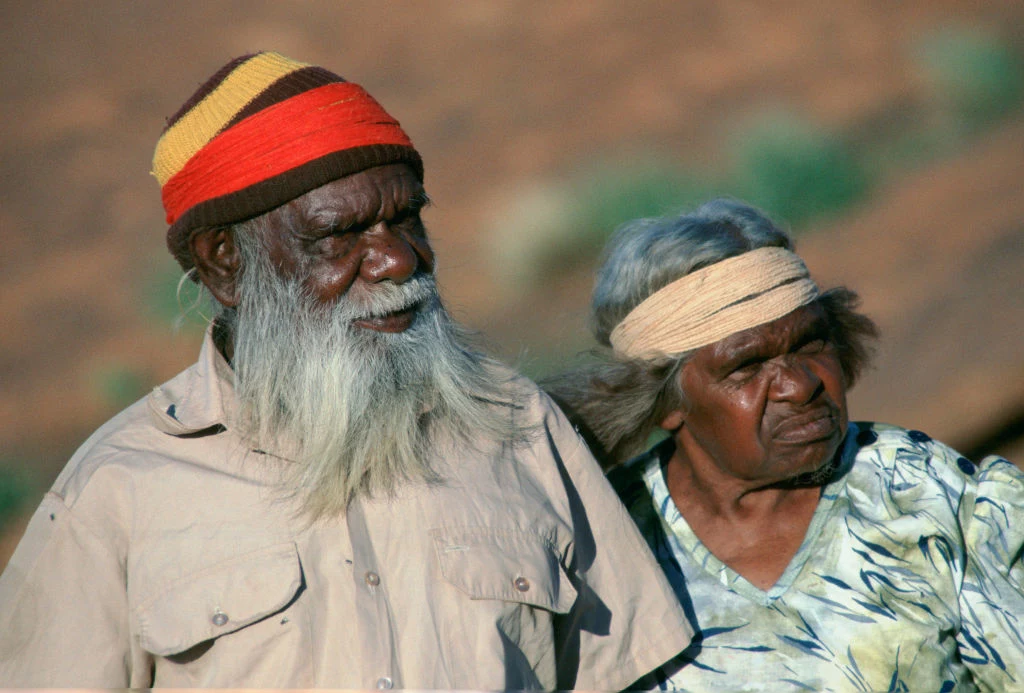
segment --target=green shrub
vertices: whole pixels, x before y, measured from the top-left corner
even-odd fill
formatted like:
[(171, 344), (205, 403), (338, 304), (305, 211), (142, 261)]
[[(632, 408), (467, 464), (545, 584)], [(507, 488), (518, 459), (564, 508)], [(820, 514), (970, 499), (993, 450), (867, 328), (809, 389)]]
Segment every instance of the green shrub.
[(715, 183), (659, 161), (647, 159), (643, 161), (603, 163), (593, 166), (563, 185), (548, 184), (521, 191), (502, 214), (492, 233), (494, 264), (506, 286), (521, 289), (552, 276), (563, 276), (566, 272), (593, 264), (611, 233), (621, 224), (634, 218), (657, 216), (688, 208), (713, 195)]
[(122, 364), (111, 364), (95, 368), (90, 375), (92, 389), (95, 395), (108, 407), (115, 410), (123, 409), (140, 398), (148, 391), (151, 379), (133, 367)]
[(572, 246), (581, 242), (592, 256), (600, 251), (611, 232), (625, 222), (639, 218), (659, 216), (692, 208), (712, 195), (716, 186), (709, 181), (661, 162), (651, 161), (637, 165), (626, 164), (604, 165), (587, 174), (573, 186), (575, 190), (574, 205), (570, 219), (575, 228)]
[(966, 131), (975, 130), (1007, 114), (1019, 106), (1024, 95), (1024, 65), (1019, 54), (995, 34), (978, 28), (948, 28), (930, 36), (920, 43), (917, 55), (922, 67), (945, 106), (951, 110), (953, 116)]
[(809, 222), (841, 211), (862, 198), (868, 189), (867, 175), (841, 138), (794, 114), (775, 112), (761, 116), (741, 130), (734, 138), (735, 179), (739, 197), (767, 211), (778, 221), (799, 227)]
[(170, 324), (174, 329), (200, 333), (205, 327), (206, 322), (199, 309), (200, 293), (198, 285), (194, 282), (183, 278), (182, 270), (173, 259), (168, 258), (157, 263), (144, 288), (144, 308), (149, 315), (166, 324)]
[(39, 494), (36, 486), (26, 472), (15, 470), (4, 465), (0, 467), (0, 530), (4, 529), (9, 523), (23, 513), (28, 512), (33, 504), (37, 502)]

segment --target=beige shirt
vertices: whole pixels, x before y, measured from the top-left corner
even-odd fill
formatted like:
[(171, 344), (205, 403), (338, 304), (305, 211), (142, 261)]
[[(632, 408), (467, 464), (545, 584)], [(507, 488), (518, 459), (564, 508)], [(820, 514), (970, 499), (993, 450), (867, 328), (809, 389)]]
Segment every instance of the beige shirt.
[(675, 597), (640, 535), (573, 428), (539, 391), (527, 405), (541, 432), (533, 445), (512, 451), (491, 444), (485, 454), (464, 448), (437, 451), (444, 484), (408, 486), (393, 498), (355, 502), (347, 515), (306, 527), (268, 481), (281, 459), (253, 450), (222, 424), (232, 399), (230, 370), (207, 337), (198, 363), (101, 427), (73, 457), (41, 504), (0, 581), (0, 686), (156, 687), (513, 688), (621, 689), (687, 647), (692, 634)]

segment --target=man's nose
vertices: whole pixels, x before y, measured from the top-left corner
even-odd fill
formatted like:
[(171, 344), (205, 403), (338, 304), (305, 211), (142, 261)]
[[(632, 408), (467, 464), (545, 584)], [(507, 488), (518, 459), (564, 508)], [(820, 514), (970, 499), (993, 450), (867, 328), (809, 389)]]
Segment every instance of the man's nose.
[(381, 222), (363, 232), (361, 240), (364, 246), (360, 267), (360, 276), (365, 282), (374, 283), (387, 280), (402, 284), (415, 274), (420, 264), (420, 258), (416, 248), (400, 235), (392, 230), (386, 222)]
[(777, 359), (776, 364), (777, 371), (772, 379), (771, 394), (774, 399), (790, 401), (799, 404), (804, 404), (814, 399), (823, 387), (823, 382), (811, 366), (797, 355), (787, 355)]

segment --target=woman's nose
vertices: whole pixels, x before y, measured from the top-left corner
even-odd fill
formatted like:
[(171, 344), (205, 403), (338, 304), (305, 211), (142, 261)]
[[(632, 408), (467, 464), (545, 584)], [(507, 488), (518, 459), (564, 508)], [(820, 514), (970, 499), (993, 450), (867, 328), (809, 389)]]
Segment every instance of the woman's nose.
[(787, 355), (778, 359), (776, 366), (777, 370), (772, 381), (772, 395), (775, 399), (791, 401), (801, 404), (811, 401), (823, 386), (823, 381), (806, 362), (797, 355)]

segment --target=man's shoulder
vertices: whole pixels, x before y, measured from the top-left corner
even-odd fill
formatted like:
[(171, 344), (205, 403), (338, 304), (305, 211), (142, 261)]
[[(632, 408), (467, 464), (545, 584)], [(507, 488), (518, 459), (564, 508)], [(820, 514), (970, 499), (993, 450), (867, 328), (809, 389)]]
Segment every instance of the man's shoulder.
[(157, 426), (154, 408), (154, 393), (162, 389), (175, 388), (190, 377), (192, 366), (116, 414), (92, 433), (73, 454), (53, 484), (51, 491), (62, 498), (68, 506), (72, 506), (87, 486), (93, 483), (98, 474), (105, 477), (117, 469), (128, 475), (144, 461), (152, 461), (166, 456), (171, 437)]

